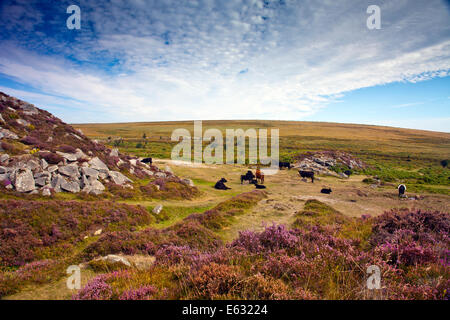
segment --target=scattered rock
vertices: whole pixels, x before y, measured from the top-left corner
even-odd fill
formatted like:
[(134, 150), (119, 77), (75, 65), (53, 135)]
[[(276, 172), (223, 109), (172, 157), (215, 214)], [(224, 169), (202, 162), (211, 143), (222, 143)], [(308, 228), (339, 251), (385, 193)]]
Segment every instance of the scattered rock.
[(115, 148), (111, 150), (110, 155), (112, 157), (117, 157), (119, 156), (119, 152), (117, 148)]
[(17, 119), (16, 122), (20, 125), (25, 126), (29, 126), (30, 124), (31, 123), (27, 121), (22, 119)]
[(40, 162), (40, 164), (43, 170), (46, 170), (48, 167), (49, 166), (46, 160), (45, 159), (41, 159)]
[(102, 234), (102, 229), (98, 229), (98, 230), (94, 232), (94, 236), (98, 236)]
[(112, 255), (113, 254), (95, 259), (94, 260), (98, 261), (98, 260), (113, 264), (121, 264), (128, 267), (131, 267), (131, 265), (129, 261), (125, 258), (117, 255)]
[(60, 155), (61, 156), (68, 161), (72, 162), (77, 161), (77, 156), (75, 154), (65, 153), (57, 151), (56, 150), (56, 154)]
[(133, 181), (121, 173), (116, 171), (110, 171), (109, 173), (109, 177), (114, 183), (118, 185), (122, 185), (128, 182), (132, 183)]
[(9, 160), (10, 156), (7, 154), (2, 154), (0, 157), (0, 163), (7, 162), (5, 161)]
[(24, 103), (20, 105), (21, 109), (22, 109), (24, 114), (29, 115), (34, 115), (39, 113), (39, 110), (31, 104), (27, 103)]
[(66, 165), (68, 166), (63, 166), (58, 168), (58, 172), (68, 177), (73, 178), (79, 178), (80, 176), (79, 170), (77, 166), (75, 165)]
[(191, 187), (194, 187), (195, 186), (193, 181), (190, 179), (182, 179), (181, 181), (182, 183)]
[(156, 172), (154, 175), (159, 178), (166, 178), (167, 175), (163, 172)]
[(51, 192), (49, 188), (44, 188), (42, 191), (42, 195), (45, 196), (51, 196)]
[(54, 176), (51, 182), (51, 185), (55, 192), (61, 192), (61, 185), (66, 182), (68, 182), (60, 175), (58, 174)]
[(157, 205), (152, 211), (153, 213), (158, 215), (161, 211), (162, 211), (163, 207), (160, 203), (160, 205)]
[(74, 181), (63, 181), (65, 182), (61, 183), (61, 189), (65, 191), (73, 193), (77, 193), (80, 192), (80, 187), (79, 183), (78, 183)]
[(0, 115), (0, 122), (5, 123), (5, 122), (1, 114)]
[(58, 166), (56, 165), (52, 165), (54, 166), (49, 166), (47, 169), (48, 172), (52, 173), (57, 171), (58, 170)]
[(27, 168), (23, 169), (19, 169), (15, 174), (15, 177), (13, 182), (15, 187), (18, 192), (29, 192), (35, 190), (35, 181), (31, 170)]
[(349, 178), (346, 174), (341, 172), (340, 174), (339, 172), (339, 176), (344, 179), (348, 179)]
[(94, 157), (88, 162), (91, 168), (100, 172), (107, 173), (109, 173), (109, 169), (108, 168), (98, 157)]
[(4, 139), (2, 138), (16, 140), (20, 138), (14, 133), (7, 129), (0, 129), (0, 139)]

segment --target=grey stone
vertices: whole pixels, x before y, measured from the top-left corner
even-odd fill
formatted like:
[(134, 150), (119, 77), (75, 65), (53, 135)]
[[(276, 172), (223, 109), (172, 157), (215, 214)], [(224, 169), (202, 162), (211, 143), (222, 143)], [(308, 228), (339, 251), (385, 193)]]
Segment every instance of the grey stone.
[(2, 166), (0, 166), (0, 174), (4, 174), (7, 173), (7, 168)]
[(86, 159), (88, 158), (86, 154), (80, 149), (78, 149), (80, 148), (76, 149), (76, 151), (75, 155), (77, 159), (78, 160), (82, 159)]
[(22, 113), (29, 115), (34, 115), (39, 113), (39, 110), (31, 104), (27, 103), (24, 103), (20, 105), (21, 109), (25, 112)]
[(163, 207), (160, 203), (159, 205), (158, 205), (151, 211), (155, 214), (158, 214), (162, 211)]
[(184, 184), (189, 185), (187, 186), (193, 187), (195, 186), (193, 181), (190, 179), (183, 179), (180, 181)]
[(103, 180), (106, 180), (108, 177), (108, 173), (100, 172), (99, 173), (99, 178)]
[(51, 165), (53, 166), (49, 166), (47, 169), (48, 172), (52, 173), (58, 170), (58, 166), (56, 165)]
[(51, 176), (51, 174), (47, 171), (41, 171), (43, 172), (38, 172), (34, 174), (34, 178), (46, 177), (50, 178)]
[(41, 159), (40, 164), (43, 170), (46, 170), (48, 167), (49, 166), (46, 160), (45, 159)]
[(57, 151), (56, 153), (61, 156), (68, 161), (73, 162), (77, 160), (77, 156), (74, 154), (65, 153)]
[(159, 178), (165, 178), (167, 175), (163, 172), (156, 172), (154, 175)]
[(153, 172), (147, 169), (143, 168), (142, 167), (142, 171), (148, 175), (148, 176), (152, 176), (155, 174)]
[(14, 185), (17, 191), (20, 192), (29, 192), (35, 190), (35, 181), (31, 170), (26, 168), (24, 169), (19, 169), (15, 174), (14, 181)]
[(124, 257), (110, 254), (110, 255), (103, 257), (102, 257), (95, 259), (95, 261), (99, 261), (98, 260), (113, 264), (121, 264), (128, 267), (131, 267), (131, 263)]
[(20, 138), (14, 133), (7, 129), (0, 129), (0, 139), (4, 139), (3, 138), (15, 140), (16, 140)]
[(9, 179), (9, 174), (7, 173), (0, 173), (0, 181), (4, 181)]
[(5, 123), (5, 122), (1, 114), (0, 115), (0, 122)]
[(348, 179), (349, 178), (346, 174), (341, 172), (340, 174), (339, 172), (339, 176), (344, 179)]
[(7, 161), (8, 159), (9, 161), (10, 156), (7, 154), (2, 154), (0, 157), (0, 162), (2, 163)]
[(102, 162), (98, 157), (94, 157), (88, 162), (90, 166), (90, 168), (94, 169), (100, 172), (107, 173), (109, 172), (109, 170), (105, 163)]
[(109, 173), (109, 177), (114, 183), (118, 185), (122, 185), (128, 182), (134, 182), (121, 173), (116, 171), (110, 171)]
[(36, 160), (29, 160), (26, 164), (26, 168), (27, 168), (33, 171), (39, 168), (40, 168), (40, 163)]
[(105, 186), (100, 182), (97, 180), (90, 182), (90, 188), (91, 186), (92, 190), (100, 191), (104, 191), (105, 190)]
[(61, 185), (66, 182), (66, 179), (61, 176), (62, 175), (56, 174), (58, 175), (54, 176), (51, 182), (51, 185), (53, 189), (57, 192), (61, 192)]
[(51, 192), (49, 188), (44, 188), (42, 191), (42, 195), (45, 196), (51, 196)]
[(27, 121), (22, 119), (17, 119), (16, 122), (21, 125), (24, 126), (28, 126), (31, 124)]
[(88, 177), (92, 177), (96, 179), (98, 179), (99, 173), (100, 172), (96, 170), (88, 167), (82, 167), (81, 170), (82, 174)]
[(119, 152), (117, 148), (115, 148), (111, 150), (110, 155), (112, 157), (117, 157), (119, 156)]
[(73, 193), (77, 193), (80, 192), (80, 186), (78, 182), (72, 181), (66, 181), (61, 184), (61, 189), (65, 191)]
[(41, 177), (35, 179), (35, 184), (40, 187), (44, 187), (45, 186), (50, 182), (50, 177), (46, 177), (45, 176)]
[(77, 166), (75, 165), (66, 165), (68, 166), (63, 166), (58, 168), (59, 173), (72, 178), (79, 178), (80, 176), (79, 170)]

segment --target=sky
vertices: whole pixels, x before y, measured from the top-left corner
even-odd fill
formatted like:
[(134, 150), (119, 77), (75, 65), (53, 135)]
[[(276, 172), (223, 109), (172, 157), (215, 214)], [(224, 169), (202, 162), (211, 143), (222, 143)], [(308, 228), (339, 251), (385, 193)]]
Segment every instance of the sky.
[[(144, 0), (78, 1), (0, 0), (0, 91), (31, 102), (70, 123), (237, 119), (299, 120), (371, 124), (450, 132), (450, 0), (415, 0), (322, 0)], [(70, 15), (66, 10), (71, 5), (78, 5), (81, 11), (81, 29), (68, 30), (66, 22)], [(381, 28), (372, 30), (367, 27), (369, 5), (380, 6)]]

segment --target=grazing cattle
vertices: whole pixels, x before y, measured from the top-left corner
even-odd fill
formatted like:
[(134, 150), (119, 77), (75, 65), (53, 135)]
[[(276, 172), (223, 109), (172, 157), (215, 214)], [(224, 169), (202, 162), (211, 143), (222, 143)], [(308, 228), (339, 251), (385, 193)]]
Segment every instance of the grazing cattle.
[(352, 171), (350, 170), (345, 170), (344, 173), (344, 175), (345, 173), (348, 177), (352, 175)]
[(400, 184), (398, 187), (399, 195), (399, 197), (404, 197), (404, 194), (406, 190), (406, 186), (404, 184)]
[(314, 183), (314, 172), (312, 171), (304, 171), (300, 170), (298, 171), (301, 177), (304, 178), (311, 178), (312, 183)]
[(252, 180), (255, 179), (255, 175), (253, 174), (251, 170), (249, 170), (245, 175), (241, 175), (241, 184), (243, 184), (243, 181), (248, 181), (250, 184)]
[(143, 163), (152, 165), (152, 158), (144, 158), (144, 159), (140, 161)]
[(287, 162), (279, 162), (279, 169), (281, 170), (283, 168), (288, 168), (290, 170), (292, 167), (291, 163)]
[(266, 186), (259, 184), (258, 183), (256, 179), (253, 179), (250, 183), (255, 185), (256, 189), (266, 189)]
[(332, 190), (331, 188), (323, 188), (321, 191), (321, 193), (326, 194), (331, 194)]
[(228, 181), (224, 178), (220, 179), (215, 185), (214, 188), (220, 190), (225, 190), (232, 189), (228, 187), (224, 184)]
[(261, 184), (264, 184), (264, 175), (259, 168), (256, 171), (256, 179), (260, 181)]

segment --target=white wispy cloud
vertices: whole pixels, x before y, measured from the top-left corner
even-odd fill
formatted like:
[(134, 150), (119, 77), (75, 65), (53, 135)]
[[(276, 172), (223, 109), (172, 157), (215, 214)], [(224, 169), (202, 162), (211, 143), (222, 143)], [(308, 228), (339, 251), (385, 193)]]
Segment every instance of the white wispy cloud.
[[(41, 94), (77, 101), (72, 107), (79, 109), (81, 113), (66, 111), (65, 116), (76, 122), (86, 111), (93, 119), (83, 117), (84, 121), (128, 121), (196, 119), (234, 119), (255, 118), (297, 120), (311, 115), (349, 91), (399, 81), (415, 82), (450, 75), (450, 14), (443, 1), (433, 0), (426, 2), (403, 0), (381, 3), (382, 30), (367, 30), (366, 25), (368, 1), (305, 1), (284, 0), (264, 2), (260, 0), (238, 1), (234, 0), (220, 1), (207, 0), (189, 1), (115, 1), (93, 5), (93, 1), (81, 1), (83, 23), (90, 24), (75, 37), (76, 43), (66, 47), (60, 37), (46, 37), (44, 46), (52, 47), (51, 54), (35, 49), (44, 45), (32, 37), (25, 46), (20, 38), (3, 41), (0, 53), (0, 73), (40, 90)], [(45, 22), (41, 13), (24, 26), (27, 30)], [(101, 59), (117, 61), (106, 71)], [(42, 97), (34, 96), (31, 101), (38, 103), (47, 101)], [(18, 25), (12, 15), (8, 19), (11, 26)], [(26, 20), (26, 14), (21, 12), (15, 16)]]

